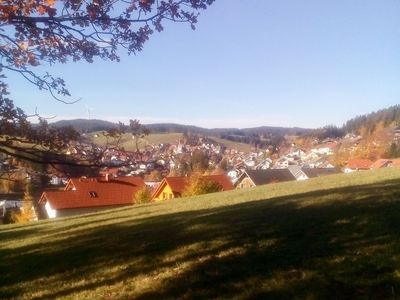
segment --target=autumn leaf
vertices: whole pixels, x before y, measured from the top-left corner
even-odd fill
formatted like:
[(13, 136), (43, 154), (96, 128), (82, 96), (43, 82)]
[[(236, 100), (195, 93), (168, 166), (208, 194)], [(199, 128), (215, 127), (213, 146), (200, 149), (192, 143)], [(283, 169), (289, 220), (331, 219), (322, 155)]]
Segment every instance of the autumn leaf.
[(44, 15), (46, 12), (46, 7), (42, 5), (39, 5), (37, 8), (37, 10), (40, 15)]
[(51, 7), (53, 7), (55, 5), (56, 1), (57, 0), (45, 0), (46, 4)]

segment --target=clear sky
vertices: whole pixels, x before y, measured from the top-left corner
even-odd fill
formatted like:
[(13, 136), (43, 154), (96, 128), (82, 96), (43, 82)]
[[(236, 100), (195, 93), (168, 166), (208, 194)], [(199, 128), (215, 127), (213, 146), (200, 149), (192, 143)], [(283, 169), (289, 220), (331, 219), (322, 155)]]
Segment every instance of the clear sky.
[(349, 118), (400, 103), (400, 0), (217, 0), (210, 8), (202, 13), (195, 31), (185, 24), (169, 24), (164, 32), (154, 34), (142, 52), (135, 56), (123, 56), (120, 63), (97, 61), (93, 64), (81, 63), (71, 63), (50, 67), (49, 72), (65, 79), (74, 98), (83, 98), (73, 106), (57, 103), (46, 92), (42, 92), (20, 78), (10, 75), (8, 81), (14, 102), (28, 113), (33, 113), (36, 107), (43, 116), (57, 115), (57, 119), (88, 118), (86, 106), (91, 107), (91, 118), (126, 121), (131, 118), (141, 119), (142, 123), (173, 122), (209, 127), (249, 127), (267, 125), (282, 126), (318, 127), (330, 124), (342, 125)]

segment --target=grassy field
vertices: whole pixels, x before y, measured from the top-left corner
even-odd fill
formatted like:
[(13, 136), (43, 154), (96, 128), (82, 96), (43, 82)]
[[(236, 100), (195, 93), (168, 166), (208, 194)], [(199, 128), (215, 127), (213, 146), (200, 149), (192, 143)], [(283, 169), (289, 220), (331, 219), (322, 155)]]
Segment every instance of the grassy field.
[[(170, 143), (168, 144), (176, 143), (182, 137), (182, 133), (167, 133), (163, 134), (150, 134), (144, 138), (140, 140), (138, 145), (140, 149), (144, 149), (147, 145), (158, 144), (163, 144)], [(120, 144), (122, 146), (128, 151), (136, 151), (136, 145), (130, 134), (124, 134), (121, 139)], [(107, 142), (106, 137), (100, 133), (92, 133), (90, 136), (94, 143), (100, 146), (104, 146)], [(99, 136), (94, 137), (95, 134)]]
[[(139, 144), (139, 148), (142, 149), (148, 145), (157, 144), (173, 144), (177, 142), (182, 137), (182, 133), (163, 133), (155, 134), (153, 133), (140, 140)], [(223, 145), (229, 149), (234, 149), (245, 152), (249, 152), (252, 151), (252, 146), (248, 144), (234, 142), (224, 139), (213, 137), (211, 139), (218, 143)], [(130, 135), (126, 134), (121, 137), (121, 145), (128, 151), (136, 151), (136, 146)], [(105, 136), (98, 132), (97, 133), (91, 133), (90, 136), (94, 143), (98, 145), (103, 146), (106, 144), (107, 140)], [(94, 137), (95, 134), (99, 136)]]
[(400, 297), (400, 168), (337, 175), (300, 182), (281, 183), (245, 190), (227, 192), (121, 209), (84, 216), (33, 223), (25, 226), (5, 225), (0, 228), (0, 298), (31, 299), (213, 299), (396, 299)]
[(236, 142), (225, 139), (214, 137), (212, 137), (210, 138), (218, 143), (223, 145), (229, 149), (233, 149), (244, 152), (250, 152), (254, 150), (254, 147), (249, 144)]

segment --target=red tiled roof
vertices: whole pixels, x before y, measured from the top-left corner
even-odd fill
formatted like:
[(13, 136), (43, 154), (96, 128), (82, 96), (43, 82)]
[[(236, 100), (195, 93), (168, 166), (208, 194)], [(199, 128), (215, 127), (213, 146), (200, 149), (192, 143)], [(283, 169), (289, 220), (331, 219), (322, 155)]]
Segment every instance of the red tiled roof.
[(386, 159), (378, 159), (377, 161), (373, 163), (370, 167), (371, 169), (375, 169), (382, 168), (386, 166), (392, 162), (392, 160)]
[(367, 159), (350, 159), (345, 167), (351, 169), (369, 169), (373, 163), (371, 160)]
[(221, 186), (223, 191), (231, 190), (235, 188), (234, 187), (229, 177), (225, 175), (210, 175), (208, 176), (203, 176), (202, 179), (206, 181), (213, 181), (217, 183)]
[(65, 191), (44, 191), (38, 203), (45, 204), (47, 201), (53, 209), (66, 209), (73, 208), (96, 207), (102, 206), (125, 205), (132, 204), (134, 195), (139, 189), (145, 185), (143, 179), (139, 177), (129, 176), (110, 179), (109, 181), (102, 178), (84, 178), (70, 179)]
[(185, 176), (177, 176), (175, 177), (167, 177), (164, 179), (166, 184), (169, 185), (172, 191), (175, 196), (180, 196), (189, 182), (189, 178)]

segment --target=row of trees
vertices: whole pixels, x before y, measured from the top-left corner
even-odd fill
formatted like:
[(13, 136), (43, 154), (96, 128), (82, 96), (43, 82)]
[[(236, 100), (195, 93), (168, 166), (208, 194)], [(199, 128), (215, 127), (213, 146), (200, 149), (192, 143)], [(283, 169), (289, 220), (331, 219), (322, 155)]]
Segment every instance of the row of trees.
[(394, 143), (391, 143), (384, 156), (386, 158), (399, 158), (400, 156), (400, 144), (396, 143), (392, 142)]

